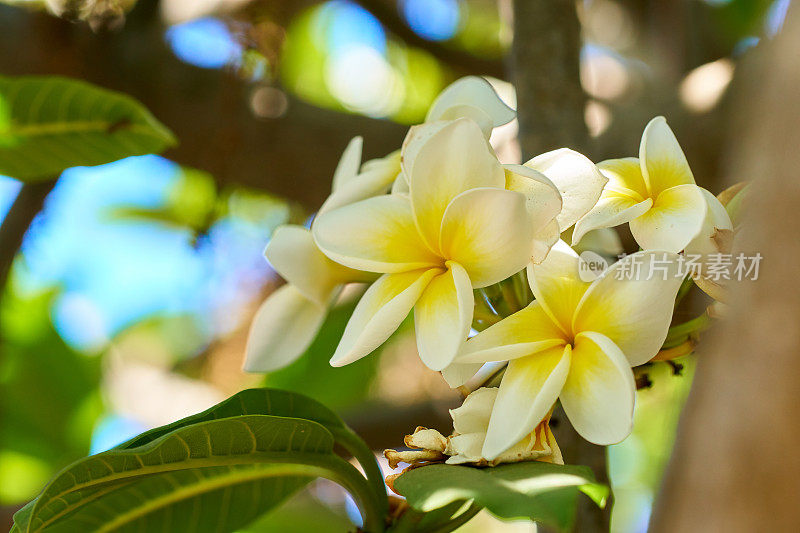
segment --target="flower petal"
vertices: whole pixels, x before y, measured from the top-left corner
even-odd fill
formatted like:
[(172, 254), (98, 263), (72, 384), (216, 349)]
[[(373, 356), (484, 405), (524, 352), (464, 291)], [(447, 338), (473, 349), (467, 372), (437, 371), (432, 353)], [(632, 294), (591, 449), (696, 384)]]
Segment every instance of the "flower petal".
[(326, 200), (320, 208), (317, 216), (333, 209), (354, 203), (358, 201), (387, 193), (400, 172), (399, 159), (382, 164), (371, 165), (369, 169), (364, 171), (341, 184)]
[(649, 198), (639, 202), (629, 196), (613, 191), (604, 191), (603, 196), (593, 209), (576, 223), (572, 239), (573, 245), (577, 243), (589, 232), (597, 229), (614, 227), (636, 219), (652, 208), (653, 200)]
[(333, 175), (332, 191), (335, 191), (351, 179), (357, 175), (361, 164), (363, 141), (362, 136), (355, 136), (348, 144), (342, 154)]
[(639, 157), (642, 163), (642, 173), (650, 194), (654, 198), (667, 189), (680, 185), (696, 183), (685, 156), (674, 134), (662, 115), (651, 120), (646, 127), (641, 141)]
[(538, 264), (544, 260), (552, 247), (559, 241), (561, 235), (559, 229), (557, 221), (554, 219), (549, 223), (534, 234), (533, 241), (533, 246), (531, 258), (533, 263)]
[(489, 424), (492, 411), (498, 392), (498, 388), (481, 387), (468, 395), (464, 400), (461, 406), (449, 411), (453, 422), (453, 428), (455, 432), (460, 434), (475, 433), (485, 433)]
[(432, 135), (420, 148), (409, 171), (404, 161), (404, 171), (409, 181), (411, 202), (416, 224), (423, 237), (433, 250), (437, 250), (442, 220), (446, 209), (454, 198), (465, 191), (478, 187), (494, 187), (502, 189), (505, 185), (505, 177), (501, 166), (477, 125), (469, 119), (460, 119), (448, 123)]
[(562, 200), (558, 189), (548, 178), (539, 172), (522, 165), (503, 165), (506, 179), (506, 189), (518, 192), (524, 195), (526, 199), (526, 206), (535, 232), (542, 230), (560, 214), (562, 207)]
[[(502, 101), (488, 81), (483, 78), (475, 76), (467, 76), (456, 81), (443, 90), (432, 103), (426, 118), (426, 122), (466, 117), (473, 119), (478, 118), (481, 122), (476, 120), (483, 130), (490, 132), (492, 128), (508, 123), (515, 118), (516, 113)], [(488, 123), (482, 123), (487, 119)]]
[(463, 385), (473, 377), (482, 367), (484, 363), (462, 363), (455, 361), (441, 370), (442, 376), (450, 387), (453, 388), (459, 387)]
[(597, 202), (608, 179), (602, 175), (595, 164), (583, 155), (573, 150), (562, 148), (536, 156), (523, 165), (536, 170), (546, 176), (559, 189), (563, 203), (563, 207), (557, 218), (560, 229), (564, 231), (589, 211)]
[(490, 461), (531, 433), (547, 414), (559, 395), (569, 373), (571, 354), (570, 345), (564, 347), (555, 347), (532, 356), (511, 360), (502, 380), (492, 413), (482, 453), (483, 457)]
[(440, 248), (444, 257), (460, 264), (467, 272), (474, 288), (484, 287), (498, 282), (523, 269), (530, 260), (532, 250), (533, 232), (525, 205), (525, 198), (521, 193), (493, 188), (479, 188), (467, 191), (456, 197), (448, 207), (442, 223)]
[(594, 282), (581, 301), (575, 315), (573, 331), (577, 333), (588, 331), (598, 332), (609, 338), (624, 354), (631, 366), (637, 366), (650, 360), (662, 346), (672, 318), (675, 297), (683, 279), (678, 272), (678, 256), (672, 253), (645, 251), (629, 255), (611, 266), (603, 275)]
[(579, 276), (579, 256), (564, 241), (560, 241), (553, 246), (545, 260), (540, 264), (532, 264), (528, 266), (527, 275), (533, 293), (544, 310), (559, 327), (565, 332), (569, 332), (575, 310), (584, 294), (591, 284), (581, 280)]
[(347, 281), (366, 281), (365, 273), (352, 270), (336, 263), (324, 255), (315, 244), (310, 231), (305, 227), (294, 225), (284, 225), (276, 229), (265, 251), (265, 256), (273, 268), (277, 272), (307, 298), (324, 307), (330, 303), (331, 296), (337, 287)]
[(260, 306), (252, 322), (247, 340), (244, 370), (248, 372), (267, 372), (284, 367), (296, 360), (311, 344), (318, 332), (327, 313), (327, 308), (319, 305), (307, 298), (291, 285), (287, 284), (274, 291)]
[(642, 172), (642, 168), (639, 158), (629, 157), (627, 158), (611, 159), (600, 162), (597, 166), (601, 173), (608, 178), (608, 182), (603, 191), (614, 191), (625, 195), (630, 196), (639, 202), (650, 196)]
[(456, 359), (458, 363), (478, 363), (509, 360), (527, 356), (565, 343), (564, 333), (543, 309), (539, 301), (535, 301), (523, 309), (511, 315), (474, 336), (465, 343)]
[(637, 243), (645, 250), (663, 250), (673, 252), (680, 252), (700, 231), (708, 208), (700, 188), (695, 185), (687, 185), (673, 187), (663, 191), (656, 199), (651, 209), (630, 222), (630, 229)]
[(452, 362), (470, 331), (474, 304), (472, 288), (469, 277), (461, 265), (447, 261), (448, 270), (432, 279), (422, 294), (414, 308), (415, 330), (419, 355), (425, 365), (436, 371), (442, 370)]
[(431, 280), (443, 270), (437, 269), (423, 269), (399, 274), (387, 274), (378, 279), (364, 294), (354, 310), (330, 363), (334, 367), (344, 366), (366, 356), (382, 344), (397, 328), (411, 310)]
[(635, 384), (632, 372), (622, 352), (610, 339), (596, 332), (582, 332), (576, 338), (569, 373), (560, 395), (560, 400), (566, 414), (576, 431), (586, 440), (599, 445), (615, 444), (625, 439), (630, 433), (632, 428), (635, 393)]
[(734, 234), (732, 221), (725, 206), (707, 190), (701, 189), (708, 207), (701, 231), (685, 248), (686, 256), (698, 259), (697, 263), (699, 267), (698, 271), (692, 273), (696, 285), (715, 300), (724, 301), (728, 300), (728, 291), (724, 278), (709, 274), (709, 265), (712, 260), (712, 254), (730, 254), (732, 250)]
[(396, 195), (385, 195), (368, 199), (330, 211), (318, 217), (313, 225), (312, 232), (315, 240), (322, 252), (335, 261), (354, 269), (385, 273), (397, 273), (442, 264), (441, 260), (428, 249), (415, 227), (408, 198)]

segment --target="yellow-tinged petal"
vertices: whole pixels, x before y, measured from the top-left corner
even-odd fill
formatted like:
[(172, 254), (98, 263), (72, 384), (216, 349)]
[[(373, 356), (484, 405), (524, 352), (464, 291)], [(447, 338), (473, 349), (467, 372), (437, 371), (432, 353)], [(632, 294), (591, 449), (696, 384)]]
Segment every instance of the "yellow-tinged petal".
[(601, 173), (608, 178), (608, 182), (605, 187), (604, 192), (613, 191), (632, 197), (639, 203), (650, 196), (642, 172), (641, 164), (639, 158), (627, 157), (629, 158), (611, 159), (600, 162), (597, 166)]
[(526, 205), (534, 231), (538, 232), (556, 219), (562, 208), (562, 200), (558, 189), (547, 177), (537, 171), (522, 165), (503, 165), (506, 179), (506, 189), (524, 194), (526, 201)]
[(369, 354), (383, 343), (397, 328), (411, 310), (431, 280), (443, 270), (441, 269), (423, 269), (404, 273), (384, 275), (369, 287), (357, 305), (346, 327), (339, 344), (330, 362), (332, 366), (338, 367), (351, 363)]
[(534, 301), (525, 308), (511, 315), (474, 336), (465, 343), (456, 359), (458, 363), (478, 363), (509, 360), (527, 356), (565, 343), (565, 334), (543, 309), (539, 301)]
[(450, 365), (470, 331), (474, 304), (472, 288), (469, 277), (461, 265), (447, 261), (448, 270), (434, 277), (425, 289), (414, 308), (415, 330), (419, 355), (424, 364), (434, 370), (439, 371)]
[(604, 191), (603, 196), (593, 209), (576, 223), (572, 238), (572, 245), (576, 244), (588, 233), (593, 230), (614, 227), (631, 221), (647, 213), (653, 205), (653, 200), (649, 198), (640, 201), (630, 196), (613, 191)]
[(608, 338), (596, 332), (582, 332), (576, 337), (568, 376), (560, 395), (560, 400), (566, 414), (576, 431), (586, 440), (599, 445), (615, 444), (625, 439), (630, 433), (632, 428), (635, 393), (635, 383), (633, 375), (621, 350)]
[(709, 266), (712, 260), (712, 254), (730, 254), (733, 248), (734, 232), (734, 225), (725, 206), (707, 190), (701, 189), (708, 207), (701, 231), (685, 248), (686, 257), (700, 259), (695, 263), (700, 266), (698, 271), (692, 272), (694, 281), (700, 289), (716, 300), (726, 301), (728, 297), (726, 285), (726, 280), (719, 276), (710, 275)]
[(316, 336), (327, 313), (327, 308), (319, 305), (307, 298), (291, 285), (287, 284), (274, 291), (260, 306), (251, 324), (247, 341), (244, 370), (248, 372), (267, 372), (281, 368), (295, 361), (310, 345)]
[(463, 385), (468, 381), (480, 370), (483, 365), (482, 363), (462, 363), (455, 361), (443, 369), (441, 371), (442, 376), (450, 387), (453, 388), (459, 387)]
[(403, 196), (385, 195), (368, 199), (330, 211), (318, 217), (313, 226), (312, 231), (316, 243), (323, 252), (334, 261), (355, 269), (384, 273), (398, 273), (433, 266), (443, 266), (441, 260), (424, 243), (415, 226), (409, 200)]
[(673, 252), (680, 252), (700, 232), (707, 210), (707, 205), (700, 187), (692, 184), (686, 184), (664, 190), (656, 199), (652, 207), (646, 212), (630, 222), (630, 229), (637, 243), (645, 250), (663, 250)]
[(557, 219), (561, 231), (565, 230), (588, 212), (596, 204), (607, 181), (606, 177), (602, 175), (595, 164), (583, 155), (573, 150), (562, 148), (536, 156), (523, 165), (543, 173), (558, 189), (562, 198), (563, 205)]
[(467, 272), (474, 288), (484, 287), (498, 282), (523, 269), (530, 259), (532, 249), (533, 231), (525, 205), (525, 197), (517, 192), (491, 188), (478, 188), (466, 191), (454, 199), (448, 207), (442, 222), (440, 248), (444, 257), (460, 264)]
[(644, 180), (647, 185), (650, 196), (655, 198), (665, 190), (680, 185), (696, 183), (685, 156), (674, 134), (667, 124), (664, 117), (660, 116), (651, 120), (646, 127), (641, 141), (639, 158), (641, 163)]
[(441, 120), (448, 120), (463, 117), (471, 118), (476, 121), (484, 132), (490, 133), (492, 128), (508, 123), (515, 118), (516, 113), (501, 100), (489, 82), (483, 78), (475, 76), (468, 76), (455, 81), (441, 92), (431, 105), (426, 118), (426, 122)]
[(348, 144), (342, 154), (333, 175), (332, 191), (335, 191), (358, 174), (359, 168), (361, 164), (363, 141), (362, 136), (355, 136)]
[(576, 334), (588, 331), (597, 332), (606, 336), (617, 345), (632, 366), (643, 364), (655, 356), (665, 340), (672, 317), (675, 297), (683, 279), (678, 273), (678, 258), (675, 253), (644, 251), (629, 255), (611, 266), (603, 275), (594, 282), (581, 301), (574, 317), (573, 330)]
[(461, 406), (457, 408), (449, 410), (453, 423), (453, 428), (455, 432), (460, 434), (475, 433), (485, 433), (489, 424), (493, 406), (498, 392), (496, 388), (481, 387), (467, 396)]
[(411, 202), (416, 224), (423, 237), (433, 250), (437, 250), (444, 214), (453, 199), (461, 193), (479, 187), (494, 187), (503, 189), (505, 185), (505, 176), (501, 166), (476, 123), (467, 119), (460, 119), (448, 123), (427, 139), (419, 149), (411, 168), (407, 169), (404, 151), (404, 171), (409, 182)]
[(542, 262), (546, 257), (552, 247), (557, 243), (560, 238), (560, 233), (557, 221), (554, 219), (549, 223), (534, 234), (533, 241), (533, 245), (531, 259), (533, 263), (537, 264)]
[(332, 261), (321, 252), (314, 242), (311, 232), (305, 227), (294, 225), (284, 225), (276, 229), (265, 251), (266, 258), (277, 272), (307, 298), (324, 307), (328, 305), (335, 290), (345, 281), (368, 281), (369, 274), (352, 270)]
[(579, 276), (579, 256), (564, 241), (560, 241), (553, 246), (543, 263), (529, 265), (527, 272), (529, 284), (536, 299), (551, 318), (565, 333), (570, 332), (574, 312), (584, 294), (591, 284), (581, 280)]
[(486, 438), (482, 452), (483, 457), (490, 461), (531, 433), (546, 415), (559, 395), (566, 380), (570, 369), (571, 349), (569, 345), (565, 347), (555, 347), (531, 356), (510, 361), (502, 380), (492, 412)]
[(400, 171), (399, 160), (384, 164), (374, 165), (340, 185), (326, 200), (320, 208), (317, 216), (331, 210), (369, 198), (380, 195), (386, 194), (397, 177)]

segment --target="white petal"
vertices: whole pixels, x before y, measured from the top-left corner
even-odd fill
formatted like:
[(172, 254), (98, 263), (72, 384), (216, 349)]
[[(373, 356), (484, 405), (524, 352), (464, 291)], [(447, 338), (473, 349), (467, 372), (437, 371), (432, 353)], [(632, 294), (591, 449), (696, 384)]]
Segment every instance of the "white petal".
[(597, 202), (608, 179), (602, 175), (595, 164), (583, 155), (573, 150), (562, 148), (535, 157), (523, 165), (540, 172), (552, 181), (561, 193), (563, 206), (557, 219), (562, 232), (588, 212)]
[(632, 428), (635, 393), (635, 384), (633, 375), (622, 352), (609, 338), (595, 332), (583, 332), (576, 337), (569, 374), (560, 395), (560, 400), (566, 414), (576, 431), (586, 440), (599, 445), (615, 444), (623, 440), (629, 435)]
[(363, 172), (343, 183), (332, 193), (319, 209), (318, 216), (328, 211), (369, 198), (387, 193), (390, 187), (400, 172), (399, 160), (392, 164), (372, 165), (370, 169)]
[(708, 208), (700, 188), (695, 185), (687, 184), (670, 188), (659, 194), (651, 208), (643, 214), (630, 222), (630, 229), (637, 243), (645, 250), (663, 250), (673, 252), (680, 252), (700, 231)]
[(499, 388), (481, 387), (468, 395), (464, 400), (461, 406), (455, 409), (449, 411), (452, 418), (454, 431), (460, 434), (475, 433), (486, 433), (494, 404)]
[(410, 191), (407, 180), (404, 173), (400, 172), (393, 183), (391, 189), (391, 194), (396, 195), (409, 195)]
[(462, 344), (466, 339), (470, 329), (474, 304), (472, 288), (469, 277), (463, 267), (456, 263), (447, 262), (448, 270), (432, 279), (414, 307), (415, 329), (419, 355), (425, 365), (436, 371), (442, 370), (452, 362)]
[(358, 174), (359, 168), (361, 164), (363, 141), (362, 136), (355, 136), (348, 144), (341, 156), (334, 173), (333, 177), (332, 190), (335, 191)]
[(440, 248), (444, 257), (460, 264), (467, 272), (474, 288), (484, 287), (498, 282), (523, 269), (530, 259), (532, 248), (533, 232), (525, 205), (525, 198), (521, 193), (493, 188), (479, 188), (467, 191), (456, 197), (448, 207), (442, 222)]
[(557, 221), (555, 219), (535, 233), (533, 240), (533, 247), (531, 259), (534, 264), (539, 264), (545, 259), (550, 250), (560, 239), (560, 233)]
[(468, 381), (480, 370), (484, 363), (466, 363), (454, 362), (441, 370), (442, 376), (450, 387), (453, 388), (459, 387), (463, 385)]
[(721, 250), (714, 239), (714, 235), (720, 230), (733, 231), (733, 224), (729, 215), (725, 207), (715, 196), (705, 189), (700, 188), (700, 192), (702, 193), (707, 204), (707, 208), (701, 231), (686, 247), (686, 254), (701, 254), (701, 255), (724, 252), (729, 252), (729, 250)]
[(437, 269), (428, 269), (396, 274), (386, 274), (369, 287), (357, 305), (346, 327), (339, 344), (330, 362), (332, 366), (338, 367), (351, 363), (369, 354), (383, 343), (397, 328), (406, 317), (432, 278), (442, 271)]
[(672, 317), (675, 297), (683, 279), (678, 272), (678, 257), (673, 253), (645, 251), (629, 255), (611, 266), (604, 274), (593, 283), (580, 302), (573, 324), (573, 331), (577, 333), (588, 331), (599, 332), (612, 340), (625, 355), (632, 367), (642, 364), (654, 357), (665, 340)]
[(273, 292), (262, 304), (256, 313), (250, 328), (246, 348), (244, 370), (248, 372), (267, 372), (281, 368), (295, 361), (311, 344), (318, 332), (327, 313), (327, 308), (316, 304), (304, 296), (292, 286), (287, 284)]
[(373, 272), (396, 273), (442, 264), (441, 259), (433, 254), (423, 241), (416, 228), (408, 199), (397, 195), (386, 195), (368, 199), (330, 211), (318, 217), (312, 229), (315, 242), (326, 255), (335, 261), (351, 268)]
[(492, 413), (482, 455), (488, 460), (492, 460), (533, 431), (546, 415), (558, 397), (567, 378), (570, 366), (571, 351), (569, 345), (565, 347), (555, 347), (531, 356), (510, 361), (502, 380)]
[(572, 246), (579, 254), (583, 251), (589, 250), (607, 257), (616, 257), (622, 254), (624, 251), (620, 237), (617, 231), (611, 228), (599, 228), (601, 229), (592, 230), (584, 234), (578, 242)]
[(529, 284), (536, 299), (551, 318), (564, 332), (570, 331), (570, 327), (576, 307), (591, 284), (580, 279), (579, 274), (579, 256), (564, 241), (560, 241), (553, 246), (543, 263), (529, 265), (527, 271)]
[(695, 184), (694, 178), (685, 156), (674, 134), (667, 124), (664, 117), (660, 116), (651, 120), (646, 127), (641, 141), (639, 158), (642, 164), (642, 173), (651, 196), (655, 197), (668, 188), (686, 184)]
[(481, 332), (467, 341), (462, 348), (456, 360), (462, 363), (471, 363), (509, 360), (527, 356), (552, 347), (565, 344), (564, 334), (543, 309), (539, 301), (534, 301), (525, 308), (511, 315)]
[(639, 202), (635, 199), (612, 191), (604, 192), (603, 196), (593, 209), (576, 223), (572, 239), (573, 245), (578, 242), (589, 232), (597, 229), (614, 227), (636, 219), (652, 208), (653, 200), (649, 198)]
[(516, 115), (515, 111), (506, 105), (499, 97), (489, 82), (483, 78), (475, 76), (467, 76), (456, 81), (443, 90), (434, 101), (429, 110), (425, 122), (458, 118), (464, 116), (475, 120), (475, 110), (480, 111), (488, 121), (487, 125), (480, 123), (481, 127), (490, 131), (492, 127), (496, 127), (507, 123), (514, 119)]
[(526, 207), (535, 233), (539, 233), (551, 224), (561, 212), (562, 206), (561, 196), (555, 185), (545, 176), (539, 172), (522, 165), (504, 165), (506, 180), (506, 189), (518, 192), (524, 195), (526, 199)]
[(323, 307), (329, 305), (333, 292), (345, 281), (358, 281), (363, 279), (363, 274), (347, 268), (332, 261), (321, 252), (314, 242), (311, 232), (305, 227), (294, 225), (284, 225), (276, 229), (265, 251), (266, 258), (277, 272), (307, 298)]
[(406, 152), (403, 153), (403, 170), (409, 180), (411, 200), (415, 221), (420, 232), (433, 250), (437, 249), (442, 221), (446, 209), (454, 198), (465, 191), (478, 187), (494, 187), (502, 189), (505, 185), (505, 175), (491, 148), (475, 123), (465, 118), (448, 123), (432, 135), (419, 149), (410, 170), (406, 165)]

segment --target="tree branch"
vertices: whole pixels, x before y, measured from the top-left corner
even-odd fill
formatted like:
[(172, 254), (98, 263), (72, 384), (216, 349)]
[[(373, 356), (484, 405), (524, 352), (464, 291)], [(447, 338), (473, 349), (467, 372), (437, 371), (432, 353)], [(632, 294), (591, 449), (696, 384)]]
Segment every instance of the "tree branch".
[(0, 297), (4, 291), (13, 261), (21, 245), (26, 232), (37, 213), (41, 210), (45, 199), (55, 186), (56, 180), (23, 185), (11, 208), (0, 226)]

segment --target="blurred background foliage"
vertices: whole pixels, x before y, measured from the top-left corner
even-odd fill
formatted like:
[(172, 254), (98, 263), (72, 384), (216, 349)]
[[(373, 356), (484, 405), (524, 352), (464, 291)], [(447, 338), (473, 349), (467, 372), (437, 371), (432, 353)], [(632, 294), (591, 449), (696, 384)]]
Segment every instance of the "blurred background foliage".
[[(175, 133), (182, 143), (162, 156), (142, 156), (92, 168), (73, 168), (62, 175), (30, 227), (19, 250), (0, 250), (15, 260), (0, 300), (0, 501), (3, 527), (20, 504), (30, 499), (55, 471), (87, 453), (104, 450), (143, 430), (200, 411), (240, 389), (261, 384), (299, 391), (321, 400), (343, 414), (376, 449), (396, 444), (418, 424), (449, 431), (446, 409), (459, 398), (417, 361), (407, 324), (376, 355), (339, 370), (326, 365), (354, 304), (347, 293), (306, 355), (291, 366), (263, 377), (240, 372), (248, 324), (260, 301), (281, 283), (261, 255), (273, 229), (283, 222), (304, 223), (329, 192), (331, 175), (341, 150), (354, 134), (365, 135), (365, 156), (379, 157), (399, 147), (406, 125), (421, 121), (437, 92), (465, 73), (486, 75), (510, 103), (515, 93), (502, 65), (512, 37), (509, 0), (230, 0), (48, 1), (51, 11), (83, 20), (70, 22), (48, 14), (40, 1), (16, 0), (0, 5), (0, 74), (63, 74), (133, 94)], [(577, 2), (583, 31), (581, 79), (588, 97), (584, 116), (593, 140), (588, 154), (596, 160), (635, 154), (643, 125), (655, 114), (666, 114), (679, 137), (700, 184), (717, 191), (724, 178), (719, 162), (727, 126), (736, 112), (728, 103), (738, 64), (758, 55), (759, 43), (780, 31), (789, 0), (583, 1)], [(693, 361), (689, 356), (679, 377), (665, 363), (652, 366), (650, 388), (639, 392), (634, 435), (609, 450), (612, 482), (616, 497), (613, 531), (645, 531), (652, 501), (671, 447), (678, 414), (691, 380)], [(314, 529), (340, 531), (354, 508), (339, 492), (322, 481), (246, 531), (309, 531), (302, 519), (314, 518)], [(492, 141), (506, 163), (536, 154), (520, 154), (513, 123), (496, 131)], [(5, 217), (21, 186), (15, 179), (0, 177), (0, 221)], [(530, 524), (499, 524), (484, 516), (463, 531), (530, 531)], [(62, 12), (66, 3), (85, 9)]]

